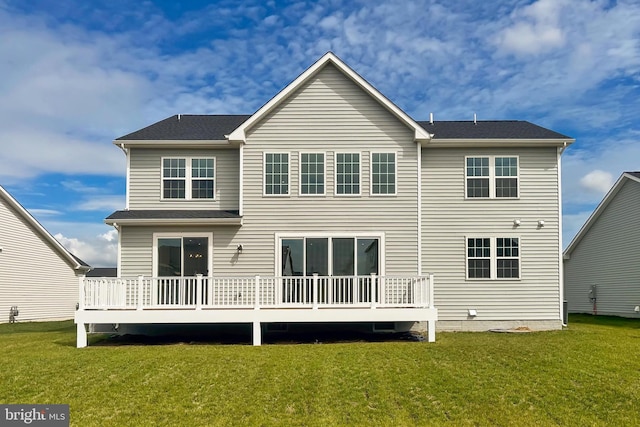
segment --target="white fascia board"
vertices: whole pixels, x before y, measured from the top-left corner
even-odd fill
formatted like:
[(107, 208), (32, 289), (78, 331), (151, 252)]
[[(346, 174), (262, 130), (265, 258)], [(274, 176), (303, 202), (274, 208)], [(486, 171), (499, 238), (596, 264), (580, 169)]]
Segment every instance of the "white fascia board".
[(567, 247), (563, 254), (563, 259), (569, 260), (572, 252), (606, 208), (611, 202), (627, 180), (631, 180), (640, 183), (640, 179), (632, 175), (625, 173), (623, 173), (602, 200), (586, 221)]
[(431, 135), (408, 115), (383, 95), (374, 87), (331, 52), (328, 52), (318, 60), (275, 96), (265, 104), (254, 114), (231, 133), (228, 137), (230, 142), (246, 142), (246, 131), (263, 118), (281, 103), (291, 94), (316, 74), (329, 63), (335, 66), (354, 82), (374, 98), (401, 121), (414, 130), (414, 137), (415, 141), (427, 141), (431, 139)]
[(114, 140), (112, 144), (126, 148), (178, 148), (227, 148), (233, 145), (227, 140)]
[(439, 139), (436, 136), (425, 145), (426, 148), (433, 147), (447, 147), (456, 148), (469, 147), (473, 148), (496, 147), (534, 147), (551, 146), (558, 147), (567, 146), (575, 142), (575, 139), (493, 139), (489, 138), (475, 139)]
[(89, 271), (92, 267), (80, 264), (72, 254), (58, 241), (14, 198), (0, 185), (0, 195), (18, 214), (24, 218), (31, 227), (47, 241), (67, 260), (74, 270)]
[(105, 219), (105, 223), (109, 225), (135, 225), (139, 226), (156, 225), (242, 225), (242, 218), (167, 218), (151, 219), (137, 218), (135, 219)]

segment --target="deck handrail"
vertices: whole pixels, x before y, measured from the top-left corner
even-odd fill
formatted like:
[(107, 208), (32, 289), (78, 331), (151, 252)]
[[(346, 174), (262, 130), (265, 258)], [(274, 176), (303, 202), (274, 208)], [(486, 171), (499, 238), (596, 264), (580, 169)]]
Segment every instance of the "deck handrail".
[(80, 279), (80, 310), (139, 310), (168, 308), (197, 310), (233, 308), (242, 309), (297, 308), (320, 309), (329, 307), (336, 308), (433, 308), (433, 273), (425, 276), (409, 275), (379, 275), (321, 276), (315, 274), (310, 276), (208, 276), (154, 277), (147, 276), (125, 277), (85, 277)]

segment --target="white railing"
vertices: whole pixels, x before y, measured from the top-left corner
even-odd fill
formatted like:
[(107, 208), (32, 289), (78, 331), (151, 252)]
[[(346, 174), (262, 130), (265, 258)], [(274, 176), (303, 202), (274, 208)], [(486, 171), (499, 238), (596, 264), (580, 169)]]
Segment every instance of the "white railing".
[(80, 278), (80, 309), (204, 309), (245, 308), (249, 309), (288, 308), (357, 308), (362, 307), (377, 308), (394, 307), (398, 308), (433, 307), (433, 275), (425, 276), (305, 276), (269, 277), (207, 277), (198, 275), (193, 277), (170, 277)]

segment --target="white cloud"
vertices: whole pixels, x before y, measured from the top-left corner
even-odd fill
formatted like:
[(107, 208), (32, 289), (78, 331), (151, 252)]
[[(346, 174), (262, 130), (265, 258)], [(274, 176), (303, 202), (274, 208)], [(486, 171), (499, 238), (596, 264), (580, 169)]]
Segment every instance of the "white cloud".
[(48, 216), (58, 216), (63, 214), (62, 212), (58, 210), (48, 209), (41, 209), (35, 208), (33, 209), (28, 209), (29, 213), (35, 217)]
[(75, 237), (67, 237), (60, 233), (58, 233), (53, 236), (72, 253), (93, 267), (114, 266), (117, 264), (117, 240), (114, 242), (103, 237), (103, 235), (99, 235), (89, 239), (83, 239)]
[(125, 197), (120, 195), (116, 195), (112, 196), (101, 196), (92, 198), (81, 202), (74, 207), (74, 209), (82, 211), (106, 211), (104, 210), (113, 211), (123, 209), (125, 206)]
[(613, 184), (613, 177), (610, 173), (600, 170), (594, 170), (581, 178), (580, 181), (581, 186), (587, 190), (587, 191), (594, 192), (601, 195), (606, 193), (610, 189)]

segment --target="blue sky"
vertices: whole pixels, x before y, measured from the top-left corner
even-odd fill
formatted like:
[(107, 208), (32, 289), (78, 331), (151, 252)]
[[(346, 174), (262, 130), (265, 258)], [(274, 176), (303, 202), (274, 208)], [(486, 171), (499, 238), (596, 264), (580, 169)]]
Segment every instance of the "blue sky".
[(640, 4), (636, 1), (541, 0), (463, 1), (370, 1), (338, 0), (297, 2), (245, 0), (212, 2), (94, 1), (65, 0), (28, 2), (0, 0), (0, 145), (0, 183), (60, 241), (94, 267), (116, 265), (116, 232), (102, 222), (105, 216), (124, 207), (125, 157), (111, 140), (174, 114), (251, 114), (329, 49), (415, 119), (427, 120), (431, 111), (437, 120), (471, 120), (475, 112), (480, 120), (505, 119), (528, 120), (576, 138), (576, 143), (563, 154), (563, 201), (566, 245), (622, 171), (640, 170)]

